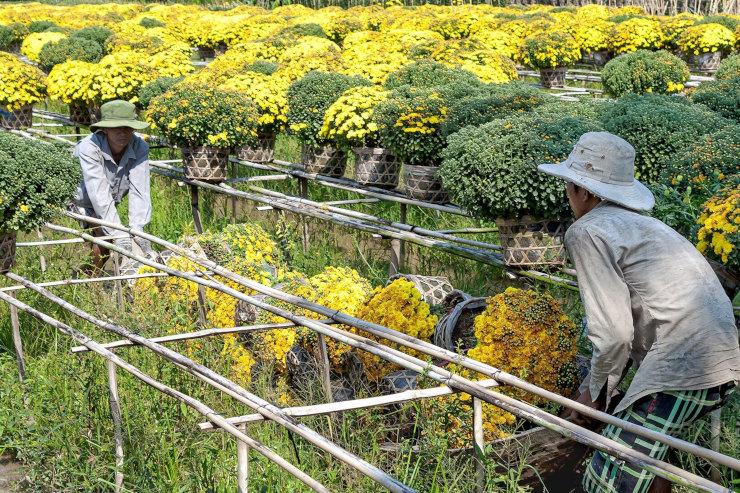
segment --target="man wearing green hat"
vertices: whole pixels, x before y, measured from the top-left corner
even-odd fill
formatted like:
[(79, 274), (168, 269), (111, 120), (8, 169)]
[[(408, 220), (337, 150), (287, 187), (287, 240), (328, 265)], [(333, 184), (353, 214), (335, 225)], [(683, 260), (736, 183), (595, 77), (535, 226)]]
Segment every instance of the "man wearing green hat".
[[(605, 132), (589, 132), (582, 136), (567, 159), (561, 163), (539, 165), (539, 171), (565, 180), (568, 200), (577, 220), (566, 232), (565, 245), (576, 267), (581, 297), (586, 314), (588, 335), (593, 347), (590, 372), (580, 387), (578, 402), (592, 408), (612, 410), (620, 418), (665, 434), (676, 435), (687, 425), (725, 403), (740, 379), (740, 346), (731, 303), (708, 262), (689, 241), (660, 221), (641, 213), (654, 207), (654, 197), (648, 188), (634, 178), (635, 149), (621, 137)], [(671, 490), (667, 481), (655, 481), (655, 475), (637, 464), (627, 463), (607, 453), (596, 451), (586, 468), (583, 485), (587, 493), (641, 493)], [(669, 447), (609, 424), (601, 434), (661, 461)], [(631, 366), (637, 368), (623, 398), (617, 403), (615, 391)], [(573, 411), (568, 417), (575, 422), (587, 424), (583, 416)]]
[[(114, 223), (122, 223), (116, 207), (127, 194), (129, 198), (129, 224), (133, 230), (142, 230), (151, 220), (150, 177), (148, 146), (134, 131), (146, 128), (148, 124), (137, 119), (134, 104), (121, 100), (114, 100), (101, 105), (101, 120), (90, 127), (93, 133), (79, 142), (75, 147), (74, 155), (79, 158), (83, 176), (74, 199), (74, 204), (80, 213)], [(93, 227), (93, 234), (97, 236), (119, 236), (113, 243), (132, 252), (133, 245), (131, 237), (117, 230), (103, 227)], [(93, 245), (92, 254), (95, 267), (101, 270), (109, 255), (108, 249)], [(150, 254), (151, 247), (148, 241), (136, 238), (136, 244), (146, 254)]]

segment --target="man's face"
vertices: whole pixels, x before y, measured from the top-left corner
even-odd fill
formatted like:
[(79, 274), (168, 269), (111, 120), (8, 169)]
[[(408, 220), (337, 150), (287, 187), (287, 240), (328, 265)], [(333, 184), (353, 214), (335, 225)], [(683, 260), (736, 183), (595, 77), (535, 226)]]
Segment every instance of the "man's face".
[(118, 127), (114, 128), (107, 128), (103, 129), (104, 134), (105, 134), (112, 152), (115, 153), (119, 153), (123, 152), (133, 137), (134, 129), (127, 127)]
[[(583, 199), (582, 195), (572, 182), (566, 182), (566, 192), (570, 206), (576, 218), (580, 218), (583, 214)], [(583, 192), (583, 189), (580, 189), (580, 192)]]

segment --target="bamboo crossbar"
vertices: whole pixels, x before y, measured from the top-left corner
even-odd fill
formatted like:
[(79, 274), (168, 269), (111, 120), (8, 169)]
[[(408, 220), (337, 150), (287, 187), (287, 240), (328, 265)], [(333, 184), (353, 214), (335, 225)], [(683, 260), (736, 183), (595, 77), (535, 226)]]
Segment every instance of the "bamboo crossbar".
[[(225, 293), (353, 347), (367, 351), (402, 367), (416, 371), (440, 382), (497, 406), (517, 416), (528, 420), (567, 437), (635, 464), (671, 481), (705, 491), (729, 491), (721, 486), (664, 462), (657, 460), (528, 404), (484, 388), (467, 379), (402, 352), (353, 333), (340, 330), (255, 299), (223, 284), (188, 275), (123, 250), (110, 243), (99, 241), (101, 245), (153, 267)], [(423, 342), (387, 328), (351, 317), (246, 279), (210, 261), (196, 256), (182, 248), (151, 235), (136, 231), (135, 235), (145, 237), (203, 265), (209, 267), (220, 275), (264, 294), (316, 312), (328, 311), (334, 314), (333, 319), (354, 320), (350, 325), (357, 326), (383, 338), (395, 341), (429, 355), (435, 352), (409, 341)], [(735, 459), (618, 419), (605, 413), (596, 412), (597, 419), (604, 421), (613, 420), (622, 428), (634, 427), (640, 435), (654, 434), (657, 439), (700, 456), (712, 455), (722, 463), (734, 464)], [(77, 234), (96, 242), (95, 238), (81, 232), (58, 226), (49, 225), (53, 229), (72, 234)], [(587, 407), (553, 394), (568, 403), (571, 408)], [(114, 229), (128, 230), (128, 228), (110, 223)], [(466, 358), (453, 354), (458, 362)], [(93, 220), (107, 226), (107, 221)], [(375, 327), (384, 329), (381, 334)], [(545, 392), (537, 387), (531, 386), (536, 390)], [(493, 377), (504, 372), (497, 371)]]
[(287, 461), (262, 443), (253, 439), (231, 424), (217, 412), (198, 400), (158, 381), (151, 377), (78, 330), (31, 307), (6, 294), (0, 292), (0, 299), (25, 312), (71, 337), (108, 361), (125, 370), (136, 378), (166, 395), (170, 396), (194, 409), (215, 425), (223, 429), (232, 435), (238, 440), (248, 445), (267, 458), (272, 461), (312, 489), (317, 492), (324, 493), (329, 493), (329, 490), (320, 483)]
[[(278, 329), (295, 327), (296, 325), (290, 321), (285, 323), (263, 324), (257, 325), (228, 327), (224, 328), (211, 328), (187, 333), (175, 334), (147, 339), (152, 342), (161, 343), (177, 342), (222, 335), (264, 331)], [(123, 339), (103, 344), (106, 349), (114, 349), (122, 347), (135, 347), (140, 345), (128, 339)], [(90, 350), (84, 346), (73, 346), (70, 351), (73, 353), (81, 353)], [(324, 320), (324, 323), (333, 324), (334, 322), (330, 320)], [(170, 274), (161, 273), (166, 276)]]
[[(459, 392), (447, 386), (440, 386), (433, 388), (408, 390), (387, 395), (315, 405), (282, 408), (286, 414), (296, 417), (302, 417), (329, 414), (339, 412), (410, 402), (423, 399), (444, 396)], [(235, 426), (265, 420), (259, 413), (228, 418), (226, 419)], [(492, 379), (478, 381), (477, 383), (486, 388), (497, 387), (498, 383)], [(203, 422), (198, 425), (201, 430), (208, 431), (215, 431), (219, 429), (209, 422)]]
[[(281, 409), (247, 390), (225, 377), (179, 353), (160, 344), (151, 341), (121, 326), (99, 319), (17, 274), (7, 273), (8, 278), (20, 283), (82, 319), (101, 328), (144, 346), (156, 354), (180, 367), (197, 378), (229, 394), (270, 420), (277, 423), (365, 475), (394, 493), (411, 493), (415, 491), (375, 466), (324, 437), (312, 429), (298, 422), (283, 413)], [(127, 251), (111, 243), (99, 240), (93, 241), (103, 246), (110, 245), (110, 250), (137, 260), (146, 265), (177, 275), (182, 273)], [(181, 277), (215, 289), (220, 287), (217, 282), (205, 280), (197, 276), (188, 274)], [(75, 229), (49, 225), (50, 229), (75, 234)], [(76, 231), (88, 239), (95, 237)]]
[[(75, 285), (87, 284), (103, 282), (140, 279), (144, 278), (163, 277), (168, 277), (169, 274), (161, 272), (154, 273), (145, 273), (91, 278), (71, 279), (55, 281), (50, 281), (42, 283), (38, 283), (39, 286), (44, 287), (53, 287)], [(0, 292), (10, 292), (27, 289), (21, 285), (14, 285), (0, 288)], [(197, 275), (201, 274), (198, 272), (193, 272), (193, 274)]]
[[(17, 242), (15, 247), (31, 247), (52, 246), (68, 244), (81, 243), (85, 243), (84, 239), (78, 238), (65, 238), (67, 239), (49, 240), (38, 241), (24, 242)], [(102, 236), (98, 237), (105, 240), (116, 239), (122, 236)]]

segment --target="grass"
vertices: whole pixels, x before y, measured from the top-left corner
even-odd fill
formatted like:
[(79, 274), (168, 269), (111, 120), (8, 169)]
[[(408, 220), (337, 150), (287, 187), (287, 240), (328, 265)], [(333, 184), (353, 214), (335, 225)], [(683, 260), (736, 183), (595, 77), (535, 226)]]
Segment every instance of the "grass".
[[(93, 354), (70, 355), (69, 349), (75, 342), (22, 313), (21, 324), (29, 378), (23, 383), (18, 382), (6, 305), (0, 307), (0, 454), (10, 453), (23, 462), (27, 478), (23, 492), (113, 491), (114, 463), (105, 363)], [(229, 492), (235, 490), (235, 442), (224, 433), (204, 433), (195, 426), (204, 419), (192, 410), (162, 395), (120, 371), (119, 385), (124, 427), (126, 491), (189, 492)], [(385, 452), (379, 445), (395, 433), (385, 409), (353, 411), (330, 417), (301, 418), (302, 422), (422, 492), (475, 492), (475, 464), (469, 455), (450, 455), (441, 435), (423, 432), (439, 422), (436, 417), (427, 415), (418, 403), (404, 407), (405, 422), (418, 433), (418, 440), (401, 438), (398, 452)], [(385, 283), (388, 269), (388, 242), (326, 223), (310, 220), (311, 242), (306, 252), (300, 246), (300, 217), (274, 211), (258, 212), (250, 202), (241, 204), (238, 221), (256, 221), (270, 231), (278, 230), (281, 247), (290, 257), (292, 267), (311, 276), (330, 264), (355, 268), (375, 284)], [(448, 275), (455, 286), (477, 296), (495, 293), (512, 284), (546, 290), (562, 300), (569, 314), (579, 321), (583, 309), (572, 291), (506, 279), (498, 269), (440, 252), (409, 246), (407, 259), (417, 273)], [(358, 492), (379, 491), (377, 485), (273, 423), (251, 425), (247, 432), (335, 491)], [(128, 304), (120, 311), (108, 286), (81, 286), (54, 288), (61, 297), (102, 318), (110, 318), (147, 336), (170, 333), (173, 323), (161, 305), (141, 313)], [(120, 349), (120, 355), (153, 377), (199, 399), (225, 415), (246, 414), (249, 410), (143, 349)], [(172, 241), (194, 232), (187, 191), (168, 179), (155, 177), (152, 186), (154, 215), (148, 231)], [(85, 246), (69, 245), (60, 247), (20, 249), (16, 272), (38, 281), (70, 278), (87, 259)], [(254, 452), (250, 457), (250, 492), (307, 491), (304, 486)], [(296, 404), (317, 402), (318, 381), (290, 396), (267, 368), (248, 385), (251, 391), (272, 402)], [(488, 463), (486, 491), (521, 492), (520, 479), (528, 464), (524, 456), (514, 468), (502, 468), (500, 464)], [(103, 342), (114, 338), (24, 290), (19, 298)], [(478, 225), (472, 220), (410, 207), (409, 222), (435, 230)], [(722, 451), (735, 457), (740, 453), (737, 428), (740, 405), (736, 396), (723, 413)], [(202, 196), (204, 227), (210, 230), (220, 229), (229, 221), (222, 198), (206, 192)], [(221, 355), (221, 341), (210, 338), (196, 351), (195, 358), (221, 374), (228, 374), (228, 363)], [(354, 209), (397, 220), (398, 210), (396, 204), (380, 203), (354, 205)], [(352, 194), (311, 185), (311, 198), (318, 201), (353, 198)], [(296, 160), (298, 151), (296, 143), (286, 138), (278, 141), (277, 157)], [(709, 421), (702, 420), (686, 432), (688, 437), (705, 443)], [(684, 468), (705, 473), (706, 465), (681, 455), (677, 459)], [(296, 193), (292, 182), (274, 182), (269, 188)], [(737, 476), (723, 469), (725, 484), (737, 484)], [(42, 274), (37, 259), (44, 253), (49, 269)], [(190, 348), (184, 343), (171, 346), (182, 353)], [(161, 150), (152, 157), (168, 157)]]

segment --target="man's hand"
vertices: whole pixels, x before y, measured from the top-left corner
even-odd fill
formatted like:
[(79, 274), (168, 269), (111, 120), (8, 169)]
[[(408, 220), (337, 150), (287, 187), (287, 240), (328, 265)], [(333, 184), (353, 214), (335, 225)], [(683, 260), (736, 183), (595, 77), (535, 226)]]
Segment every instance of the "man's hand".
[(135, 240), (134, 240), (141, 250), (144, 256), (150, 259), (155, 259), (157, 256), (157, 254), (152, 248), (150, 240), (136, 236)]
[(132, 250), (132, 240), (130, 236), (123, 236), (125, 237), (117, 238), (114, 240), (114, 244), (118, 247), (129, 252), (133, 251)]
[[(594, 424), (594, 420), (574, 410), (570, 410), (563, 417), (577, 425), (589, 428)], [(576, 400), (579, 403), (596, 410), (603, 410), (604, 408), (603, 402), (599, 399), (596, 401), (592, 401), (590, 392), (587, 390), (580, 394)]]

